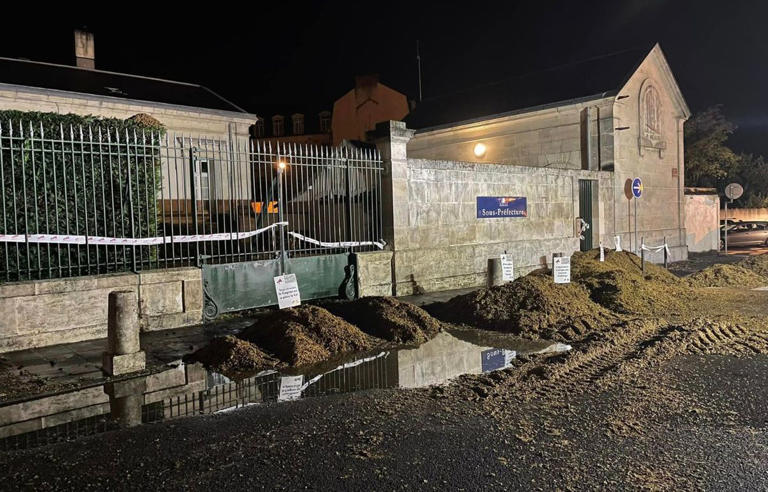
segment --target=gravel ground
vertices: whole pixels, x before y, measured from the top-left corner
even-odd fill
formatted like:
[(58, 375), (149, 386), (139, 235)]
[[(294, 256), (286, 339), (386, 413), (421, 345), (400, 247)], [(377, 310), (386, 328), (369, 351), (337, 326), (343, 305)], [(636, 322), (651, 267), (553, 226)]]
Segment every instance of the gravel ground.
[(448, 385), (412, 390), (381, 390), (253, 406), (213, 416), (181, 419), (102, 434), (72, 442), (0, 454), (0, 469), (5, 470), (2, 489), (65, 490), (102, 489), (321, 489), (325, 490), (396, 489), (476, 489), (575, 490), (589, 489), (768, 490), (768, 322), (768, 293), (741, 289), (702, 289), (686, 308), (663, 316), (631, 316), (573, 341), (573, 350), (566, 354), (526, 356), (515, 359), (512, 369), (458, 378)]
[[(573, 388), (568, 380), (547, 382), (545, 394), (517, 401), (507, 380), (525, 367), (479, 377), (466, 377), (451, 386), (409, 391), (378, 391), (251, 407), (218, 416), (184, 419), (157, 425), (149, 425), (39, 449), (0, 455), (0, 466), (6, 471), (3, 489), (70, 490), (90, 488), (127, 489), (344, 489), (476, 489), (490, 487), (538, 489), (629, 489), (646, 488), (765, 490), (768, 465), (765, 400), (768, 396), (768, 356), (679, 355), (647, 368), (643, 384), (600, 384), (601, 377)], [(490, 380), (490, 391), (478, 391), (481, 382), (485, 388)]]

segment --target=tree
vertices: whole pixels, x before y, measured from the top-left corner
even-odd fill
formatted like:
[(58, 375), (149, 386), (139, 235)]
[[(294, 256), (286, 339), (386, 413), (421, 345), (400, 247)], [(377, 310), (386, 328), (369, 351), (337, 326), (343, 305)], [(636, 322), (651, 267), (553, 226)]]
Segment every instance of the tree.
[(744, 193), (740, 199), (736, 200), (735, 206), (749, 208), (759, 208), (768, 207), (768, 163), (761, 155), (744, 154), (740, 154), (738, 165), (731, 169), (727, 177), (727, 182), (736, 182), (742, 184), (744, 189)]
[(697, 186), (712, 187), (719, 186), (729, 175), (737, 171), (741, 158), (725, 145), (727, 140), (737, 127), (723, 116), (721, 105), (716, 105), (709, 108), (695, 115), (686, 122), (684, 130), (685, 138), (685, 176), (686, 186)]

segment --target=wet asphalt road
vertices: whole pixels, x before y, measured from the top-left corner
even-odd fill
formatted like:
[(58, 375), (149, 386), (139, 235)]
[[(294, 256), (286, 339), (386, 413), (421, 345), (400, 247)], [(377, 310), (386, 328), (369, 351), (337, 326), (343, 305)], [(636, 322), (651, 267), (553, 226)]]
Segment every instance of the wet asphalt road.
[[(729, 490), (768, 490), (768, 356), (759, 355), (745, 358), (706, 355), (680, 357), (648, 370), (648, 384), (641, 387), (584, 388), (557, 402), (534, 401), (496, 408), (500, 415), (492, 416), (494, 391), (484, 400), (464, 396), (446, 397), (434, 389), (375, 391), (256, 406), (211, 417), (190, 418), (108, 433), (78, 441), (0, 455), (3, 489), (70, 490), (97, 489), (195, 489), (199, 490), (284, 489), (363, 490), (420, 489), (622, 489), (649, 488)], [(460, 383), (472, 386), (471, 377)]]

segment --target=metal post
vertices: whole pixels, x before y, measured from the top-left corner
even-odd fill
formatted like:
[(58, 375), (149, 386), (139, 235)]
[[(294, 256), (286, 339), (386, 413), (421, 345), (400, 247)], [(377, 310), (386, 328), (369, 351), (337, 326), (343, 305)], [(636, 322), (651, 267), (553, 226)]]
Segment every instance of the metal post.
[(727, 218), (728, 212), (728, 200), (726, 200), (725, 203), (725, 212), (724, 233), (724, 239), (725, 255), (729, 254), (728, 253), (728, 216)]
[[(352, 210), (351, 184), (350, 167), (350, 160), (348, 156), (344, 159), (346, 168), (346, 195), (347, 205), (346, 209), (347, 215), (347, 233), (348, 241), (353, 242)], [(352, 249), (350, 246), (349, 250), (351, 253)]]
[(634, 249), (636, 253), (638, 252), (637, 231), (637, 203), (638, 199), (636, 197), (633, 199), (634, 203)]
[(643, 273), (645, 273), (645, 250), (642, 245), (644, 245), (644, 237), (642, 240), (642, 244), (640, 248), (641, 262), (641, 268)]
[[(279, 160), (277, 174), (278, 172), (278, 221), (283, 223), (284, 219), (283, 192), (283, 180), (284, 164)], [(280, 247), (280, 259), (281, 275), (284, 275), (286, 271), (286, 259), (285, 236), (285, 228), (282, 224), (280, 227), (280, 239), (279, 243)]]
[[(190, 150), (189, 166), (190, 184), (190, 194), (192, 205), (192, 219), (194, 223), (195, 236), (199, 234), (198, 229), (198, 214), (196, 190), (196, 186), (197, 184), (195, 178), (196, 157), (195, 156), (196, 148), (192, 147)], [(200, 260), (199, 241), (195, 241), (195, 264), (199, 266)]]
[(665, 269), (668, 268), (668, 250), (666, 236), (664, 238), (664, 265)]

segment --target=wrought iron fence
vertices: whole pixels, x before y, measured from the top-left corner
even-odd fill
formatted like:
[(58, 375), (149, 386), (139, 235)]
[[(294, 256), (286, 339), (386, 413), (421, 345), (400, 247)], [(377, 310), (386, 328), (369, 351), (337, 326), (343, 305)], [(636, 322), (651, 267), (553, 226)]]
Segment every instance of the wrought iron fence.
[(40, 124), (0, 123), (0, 181), (2, 185), (0, 232), (0, 281), (51, 278), (217, 263), (248, 261), (296, 255), (317, 255), (382, 248), (381, 189), (381, 160), (375, 149), (262, 143), (231, 136), (213, 138), (115, 130), (106, 128), (61, 127), (53, 135)]

